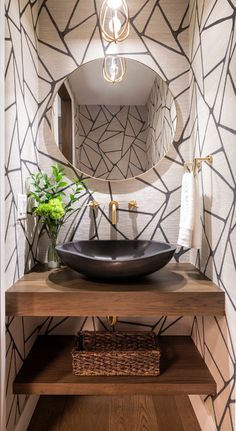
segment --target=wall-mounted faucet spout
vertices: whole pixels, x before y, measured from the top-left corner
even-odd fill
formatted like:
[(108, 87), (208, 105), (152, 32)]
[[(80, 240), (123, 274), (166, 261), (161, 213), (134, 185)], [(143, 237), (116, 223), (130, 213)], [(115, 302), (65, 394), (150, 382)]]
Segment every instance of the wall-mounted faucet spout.
[(118, 201), (112, 200), (109, 205), (110, 209), (111, 207), (112, 224), (112, 225), (116, 225), (117, 223), (117, 209), (119, 205)]

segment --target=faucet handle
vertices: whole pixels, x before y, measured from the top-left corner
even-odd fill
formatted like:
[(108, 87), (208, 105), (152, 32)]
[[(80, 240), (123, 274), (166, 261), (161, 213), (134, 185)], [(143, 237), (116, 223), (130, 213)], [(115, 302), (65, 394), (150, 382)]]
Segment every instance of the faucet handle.
[(130, 200), (128, 204), (129, 210), (133, 210), (138, 208), (138, 205), (136, 200), (131, 200), (131, 202)]
[(93, 201), (90, 201), (89, 206), (91, 209), (96, 210), (98, 207), (99, 209), (100, 203), (95, 200), (91, 200)]

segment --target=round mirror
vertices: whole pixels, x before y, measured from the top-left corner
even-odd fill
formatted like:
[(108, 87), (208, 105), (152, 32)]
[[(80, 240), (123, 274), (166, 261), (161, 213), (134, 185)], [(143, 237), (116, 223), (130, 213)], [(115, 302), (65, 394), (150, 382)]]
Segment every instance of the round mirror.
[[(154, 71), (138, 61), (127, 59), (121, 63), (121, 79), (114, 83), (107, 81), (114, 71), (119, 72), (114, 66), (110, 69), (104, 71), (104, 59), (97, 59), (81, 66), (66, 78), (54, 99), (52, 113), (52, 129), (56, 143), (63, 154), (69, 162), (86, 175), (100, 179), (109, 180), (122, 180), (139, 176), (157, 164), (165, 155), (172, 144), (176, 128), (176, 109), (174, 99), (166, 83)], [(107, 63), (112, 65), (112, 61)]]

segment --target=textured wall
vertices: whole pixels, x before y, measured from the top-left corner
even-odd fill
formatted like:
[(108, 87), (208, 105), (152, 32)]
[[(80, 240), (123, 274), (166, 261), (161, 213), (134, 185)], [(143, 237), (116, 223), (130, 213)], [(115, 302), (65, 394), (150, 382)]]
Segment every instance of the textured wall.
[(90, 176), (110, 180), (120, 180), (137, 176), (151, 168), (167, 153), (173, 141), (176, 129), (176, 110), (173, 97), (165, 81), (157, 76), (152, 88), (146, 104), (142, 106), (129, 106), (81, 105), (76, 106), (75, 122), (76, 166), (79, 170)]
[(235, 201), (236, 167), (236, 95), (235, 91), (236, 79), (235, 8), (235, 1), (217, 1), (192, 1), (190, 11), (190, 34), (192, 42), (190, 55), (192, 76), (191, 81), (191, 111), (192, 137), (195, 149), (195, 156), (213, 153), (214, 160), (213, 167), (204, 164), (201, 177), (202, 181), (203, 204), (202, 221), (203, 228), (201, 252), (197, 257), (192, 257), (193, 262), (226, 292), (226, 317), (194, 318), (193, 336), (196, 343), (217, 382), (217, 396), (204, 398), (205, 404), (215, 424), (215, 429), (219, 431), (235, 431), (235, 403), (236, 325), (236, 224)]
[(173, 141), (176, 129), (176, 109), (172, 94), (169, 90), (168, 85), (161, 79), (158, 76), (155, 81), (147, 103), (148, 116), (147, 125), (148, 134), (147, 137), (147, 145), (148, 167), (152, 168), (157, 162), (163, 158), (168, 151)]
[(122, 106), (88, 105), (79, 105), (77, 108), (76, 122), (78, 122), (76, 142), (76, 167), (86, 174), (100, 178), (111, 180), (119, 180), (139, 175), (147, 170), (147, 147), (146, 143), (147, 135), (147, 110), (145, 106)]
[[(6, 193), (5, 201), (6, 209), (5, 258), (6, 268), (5, 272), (6, 278), (6, 289), (35, 264), (38, 238), (38, 232), (37, 223), (29, 216), (27, 221), (17, 221), (17, 194), (25, 191), (25, 181), (29, 174), (38, 168), (36, 143), (38, 128), (37, 114), (39, 109), (38, 98), (37, 46), (35, 28), (38, 8), (36, 2), (21, 1), (6, 1), (6, 71), (6, 107), (5, 111), (6, 127), (5, 147)], [(31, 347), (43, 323), (39, 319), (19, 318), (7, 318), (6, 325), (6, 412), (7, 430), (13, 430), (24, 408), (27, 397), (12, 395), (12, 383)]]

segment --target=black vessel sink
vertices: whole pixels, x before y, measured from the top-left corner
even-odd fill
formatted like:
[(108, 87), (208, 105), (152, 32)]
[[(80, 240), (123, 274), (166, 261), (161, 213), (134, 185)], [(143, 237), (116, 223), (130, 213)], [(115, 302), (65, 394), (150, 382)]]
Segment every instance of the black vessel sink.
[(130, 277), (135, 277), (152, 273), (162, 268), (169, 262), (173, 255), (176, 248), (168, 243), (154, 241), (136, 240), (101, 240), (87, 241), (81, 241), (69, 242), (56, 247), (58, 254), (65, 265), (69, 266), (70, 268), (91, 278), (110, 279), (120, 279)]

